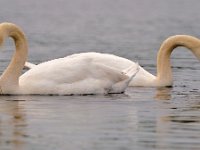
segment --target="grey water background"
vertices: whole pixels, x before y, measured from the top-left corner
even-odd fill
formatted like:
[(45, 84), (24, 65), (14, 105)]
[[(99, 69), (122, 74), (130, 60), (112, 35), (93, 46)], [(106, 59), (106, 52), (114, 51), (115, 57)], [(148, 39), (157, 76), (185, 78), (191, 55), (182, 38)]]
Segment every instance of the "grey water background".
[[(177, 48), (173, 53), (171, 58), (173, 66), (174, 86), (170, 88), (133, 87), (126, 90), (125, 94), (109, 95), (75, 96), (0, 96), (0, 150), (63, 150), (65, 149), (72, 150), (169, 150), (173, 149), (180, 150), (200, 150), (200, 63), (186, 48)], [(92, 51), (116, 54), (138, 62), (147, 70), (154, 74), (156, 73), (156, 55), (161, 43), (169, 36), (179, 34), (189, 34), (200, 38), (200, 1), (196, 0), (106, 0), (42, 0), (38, 1), (34, 0), (0, 0), (0, 22), (12, 22), (18, 25), (24, 30), (29, 42), (29, 61), (36, 63), (65, 56), (75, 53)], [(12, 41), (8, 40), (0, 52), (0, 71), (2, 72), (9, 63), (14, 47)]]

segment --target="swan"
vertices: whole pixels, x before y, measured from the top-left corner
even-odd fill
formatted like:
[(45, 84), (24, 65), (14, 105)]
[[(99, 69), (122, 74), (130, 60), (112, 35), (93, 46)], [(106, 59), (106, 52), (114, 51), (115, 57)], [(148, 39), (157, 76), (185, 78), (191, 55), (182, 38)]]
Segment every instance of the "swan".
[(110, 67), (98, 62), (94, 62), (95, 58), (85, 57), (85, 55), (79, 54), (74, 57), (73, 56), (62, 58), (52, 60), (38, 65), (21, 75), (21, 73), (26, 61), (28, 52), (28, 46), (26, 38), (23, 32), (19, 27), (14, 24), (10, 23), (0, 23), (0, 46), (7, 37), (10, 37), (14, 40), (16, 49), (10, 63), (0, 77), (0, 94), (51, 94), (62, 95), (85, 94), (99, 94), (120, 93), (124, 92), (132, 78), (134, 77), (139, 70), (139, 65), (135, 69), (135, 66), (130, 66), (123, 70), (122, 71), (114, 68)]
[[(187, 35), (173, 35), (175, 36), (171, 36), (168, 38), (162, 43), (157, 55), (157, 75), (155, 76), (150, 73), (144, 69), (140, 66), (139, 67), (139, 71), (129, 84), (129, 86), (135, 86), (154, 87), (159, 87), (172, 86), (173, 83), (171, 66), (170, 61), (170, 56), (172, 52), (175, 48), (179, 46), (183, 46), (187, 48), (199, 59), (200, 59), (200, 40), (197, 38)], [(94, 62), (100, 63), (100, 62), (105, 64), (106, 65), (117, 69), (122, 70), (126, 68), (131, 65), (137, 67), (137, 64), (134, 62), (125, 58), (110, 54), (101, 54), (93, 52), (89, 52), (87, 53), (83, 53), (82, 55), (89, 57), (95, 58)], [(25, 63), (26, 67), (30, 68), (34, 68), (36, 65), (32, 63), (28, 62)], [(74, 57), (77, 55), (76, 54), (70, 56), (70, 57)]]

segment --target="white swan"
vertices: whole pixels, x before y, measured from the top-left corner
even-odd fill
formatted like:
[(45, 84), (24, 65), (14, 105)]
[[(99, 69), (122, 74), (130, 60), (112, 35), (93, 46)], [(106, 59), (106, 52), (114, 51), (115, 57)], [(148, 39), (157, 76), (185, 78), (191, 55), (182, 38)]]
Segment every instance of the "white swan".
[[(173, 83), (171, 66), (170, 61), (170, 56), (172, 52), (176, 47), (181, 46), (187, 47), (199, 60), (200, 58), (200, 40), (194, 37), (186, 35), (176, 35), (170, 37), (163, 42), (158, 52), (157, 59), (157, 76), (155, 76), (145, 70), (144, 70), (141, 66), (139, 71), (137, 74), (132, 80), (129, 85), (130, 86), (148, 86), (155, 87), (168, 86), (172, 86)], [(84, 53), (80, 55), (85, 55), (85, 57), (87, 57), (96, 58), (92, 61), (99, 63), (103, 63), (108, 66), (121, 70), (126, 68), (131, 65), (136, 66), (135, 62), (132, 61), (125, 58), (124, 58), (109, 54), (102, 54), (90, 52), (88, 53)], [(31, 63), (26, 63), (26, 66), (30, 68), (34, 68), (35, 65)], [(71, 57), (75, 57), (77, 55), (76, 54), (71, 56)]]
[(82, 94), (97, 94), (118, 93), (122, 93), (126, 88), (131, 80), (135, 75), (138, 72), (139, 66), (135, 68), (136, 67), (129, 66), (126, 70), (122, 71), (113, 68), (97, 62), (92, 61), (95, 59), (86, 56), (81, 54), (75, 56), (68, 57), (52, 60), (41, 64), (28, 71), (22, 75), (21, 74), (23, 68), (27, 57), (28, 49), (27, 42), (25, 36), (21, 30), (16, 25), (9, 23), (2, 23), (0, 26), (0, 46), (6, 37), (11, 37), (14, 39), (16, 50), (9, 65), (3, 73), (0, 78), (0, 94), (57, 94), (61, 95)]

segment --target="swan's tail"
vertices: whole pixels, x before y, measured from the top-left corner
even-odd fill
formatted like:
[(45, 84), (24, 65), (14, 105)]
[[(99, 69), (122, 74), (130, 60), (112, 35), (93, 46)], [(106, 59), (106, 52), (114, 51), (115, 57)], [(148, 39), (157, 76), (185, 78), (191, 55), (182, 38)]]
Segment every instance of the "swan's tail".
[(36, 65), (32, 63), (28, 62), (26, 62), (24, 68), (29, 69), (31, 69), (35, 67)]
[(128, 78), (122, 81), (118, 82), (112, 86), (112, 88), (109, 92), (110, 94), (115, 93), (120, 93), (120, 91), (123, 91), (123, 93), (128, 86), (131, 81), (136, 75), (139, 71), (140, 69), (140, 67), (138, 63), (137, 62), (135, 66), (135, 64), (122, 71), (122, 74), (126, 75), (127, 77)]

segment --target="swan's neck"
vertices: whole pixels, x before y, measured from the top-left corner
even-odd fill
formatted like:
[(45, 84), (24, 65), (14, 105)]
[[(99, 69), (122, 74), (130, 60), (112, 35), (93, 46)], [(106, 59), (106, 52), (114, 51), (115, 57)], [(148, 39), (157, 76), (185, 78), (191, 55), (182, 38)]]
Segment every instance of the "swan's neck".
[(3, 73), (0, 78), (0, 85), (2, 91), (7, 90), (14, 89), (18, 87), (19, 77), (20, 76), (25, 63), (27, 57), (28, 49), (27, 42), (25, 36), (21, 30), (16, 26), (12, 24), (8, 23), (4, 23), (0, 24), (0, 45), (6, 37), (10, 37), (14, 40), (15, 44), (16, 50), (13, 55), (10, 63), (6, 69)]
[(172, 73), (170, 60), (170, 56), (172, 52), (175, 48), (179, 46), (183, 46), (187, 48), (199, 59), (200, 59), (200, 40), (194, 37), (185, 35), (175, 35), (177, 36), (173, 36), (164, 41), (160, 48), (160, 49), (157, 56), (157, 76), (156, 81), (157, 79), (157, 84), (161, 86), (171, 86), (172, 84)]

